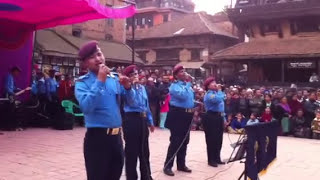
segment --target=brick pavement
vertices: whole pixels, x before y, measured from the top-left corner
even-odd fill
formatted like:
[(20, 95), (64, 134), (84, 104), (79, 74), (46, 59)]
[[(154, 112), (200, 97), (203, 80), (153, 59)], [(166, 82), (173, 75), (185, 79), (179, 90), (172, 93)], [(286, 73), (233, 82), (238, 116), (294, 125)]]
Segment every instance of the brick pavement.
[[(4, 132), (4, 135), (0, 135), (0, 180), (85, 180), (85, 172), (82, 151), (82, 145), (85, 129), (83, 128), (77, 128), (70, 131), (60, 131), (49, 129), (30, 129), (20, 132)], [(204, 135), (203, 132), (192, 132), (188, 151), (187, 162), (188, 166), (193, 169), (193, 173), (189, 174), (177, 172), (175, 177), (169, 177), (164, 175), (161, 171), (168, 144), (169, 132), (165, 130), (158, 130), (150, 136), (151, 159), (151, 166), (154, 179), (159, 180), (204, 180), (209, 178), (219, 180), (235, 180), (240, 174), (243, 169), (243, 164), (237, 162), (216, 168), (209, 167), (206, 162), (206, 155)], [(278, 143), (278, 158), (274, 165), (269, 169), (268, 173), (260, 178), (263, 180), (290, 180), (300, 179), (317, 180), (320, 176), (320, 154), (320, 141), (284, 137), (280, 137)], [(237, 138), (237, 135), (230, 135), (224, 134), (224, 140), (222, 157), (226, 158), (231, 154), (230, 139), (233, 143)], [(125, 179), (124, 172), (122, 179)]]

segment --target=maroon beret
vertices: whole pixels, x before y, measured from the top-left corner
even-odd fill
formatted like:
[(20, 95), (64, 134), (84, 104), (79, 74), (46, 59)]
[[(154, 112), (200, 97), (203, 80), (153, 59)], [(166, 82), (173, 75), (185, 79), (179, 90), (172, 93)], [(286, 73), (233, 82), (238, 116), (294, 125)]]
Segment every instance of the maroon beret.
[(137, 66), (135, 65), (131, 65), (127, 67), (123, 70), (123, 74), (126, 76), (128, 76), (136, 70), (137, 70)]
[(176, 65), (173, 70), (173, 75), (176, 75), (180, 70), (184, 69), (184, 67), (180, 65)]
[(96, 52), (98, 48), (97, 49), (98, 42), (96, 41), (89, 41), (80, 48), (78, 55), (81, 61), (83, 61), (90, 57), (91, 56)]
[(215, 78), (213, 77), (209, 77), (205, 80), (204, 84), (204, 88), (207, 90), (208, 90), (208, 86), (209, 86), (211, 82), (215, 81)]

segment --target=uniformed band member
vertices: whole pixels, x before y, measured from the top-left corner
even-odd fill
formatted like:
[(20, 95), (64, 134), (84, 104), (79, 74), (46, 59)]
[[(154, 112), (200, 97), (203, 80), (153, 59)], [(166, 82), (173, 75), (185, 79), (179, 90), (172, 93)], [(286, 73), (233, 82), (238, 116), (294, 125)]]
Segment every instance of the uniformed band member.
[(148, 140), (149, 136), (149, 132), (148, 128), (149, 126), (152, 133), (154, 130), (152, 115), (149, 106), (147, 93), (145, 87), (139, 83), (139, 78), (137, 68), (135, 65), (131, 65), (124, 69), (123, 74), (128, 77), (121, 82), (124, 88), (123, 94), (124, 102), (124, 109), (125, 115), (123, 121), (123, 128), (125, 143), (125, 159), (126, 175), (128, 180), (137, 180), (138, 177), (136, 169), (137, 165), (137, 160), (139, 157), (140, 164), (141, 180), (152, 180), (151, 173), (149, 158), (150, 155), (149, 150), (149, 144)]
[(15, 78), (16, 78), (20, 75), (21, 71), (21, 69), (17, 66), (15, 66), (11, 68), (10, 71), (6, 77), (5, 81), (4, 94), (5, 97), (13, 97), (17, 95), (19, 95), (27, 91), (31, 90), (30, 86), (22, 90), (16, 87)]
[(220, 164), (225, 164), (221, 160), (220, 154), (221, 150), (223, 137), (224, 121), (222, 114), (224, 110), (224, 102), (225, 94), (221, 90), (221, 85), (217, 85), (213, 77), (208, 77), (205, 82), (204, 85), (207, 92), (204, 97), (204, 104), (206, 112), (203, 118), (203, 126), (204, 128), (207, 147), (208, 165), (211, 166), (216, 167)]
[(75, 86), (75, 94), (85, 118), (85, 124), (87, 131), (84, 140), (84, 154), (87, 177), (88, 180), (118, 180), (120, 179), (123, 167), (123, 146), (120, 133), (121, 131), (121, 118), (119, 106), (120, 85), (118, 78), (110, 75), (110, 69), (105, 64), (105, 58), (96, 41), (92, 41), (84, 45), (79, 52), (79, 56), (82, 62), (88, 68), (89, 72), (85, 75), (80, 77)]
[[(170, 141), (163, 171), (167, 175), (174, 176), (172, 169), (174, 162), (175, 154), (177, 158), (177, 167), (178, 171), (188, 172), (191, 173), (191, 169), (186, 166), (185, 157), (186, 159), (187, 146), (189, 142), (190, 136), (190, 127), (192, 120), (193, 116), (194, 100), (194, 92), (192, 86), (190, 82), (186, 82), (188, 78), (183, 67), (178, 65), (174, 67), (173, 74), (175, 78), (175, 82), (170, 85), (169, 90), (171, 97), (170, 103), (170, 107), (165, 125), (165, 127), (169, 129), (171, 134)], [(181, 146), (179, 150), (180, 144)]]
[(58, 84), (54, 77), (55, 75), (55, 70), (51, 69), (49, 72), (49, 79), (48, 77), (45, 81), (46, 85), (46, 89), (47, 97), (49, 102), (57, 101), (58, 99), (57, 92)]

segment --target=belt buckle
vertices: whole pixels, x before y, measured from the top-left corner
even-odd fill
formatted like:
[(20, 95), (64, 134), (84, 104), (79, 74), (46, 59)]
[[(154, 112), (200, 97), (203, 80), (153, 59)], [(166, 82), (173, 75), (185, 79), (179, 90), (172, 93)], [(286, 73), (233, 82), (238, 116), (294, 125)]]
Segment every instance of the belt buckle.
[(145, 118), (147, 117), (146, 112), (142, 112), (141, 115), (144, 119)]
[(108, 128), (107, 130), (107, 134), (110, 135), (115, 135), (119, 134), (120, 128)]
[(116, 128), (112, 129), (112, 130), (111, 134), (114, 135), (115, 135), (119, 134), (120, 128)]

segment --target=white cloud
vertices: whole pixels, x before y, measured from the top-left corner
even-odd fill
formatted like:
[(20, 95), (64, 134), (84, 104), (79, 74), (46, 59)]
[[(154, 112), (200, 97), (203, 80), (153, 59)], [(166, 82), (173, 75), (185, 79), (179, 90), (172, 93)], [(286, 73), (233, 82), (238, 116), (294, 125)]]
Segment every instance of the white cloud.
[[(213, 14), (222, 11), (225, 6), (231, 4), (231, 0), (192, 0), (195, 4), (196, 5), (195, 10), (196, 12), (200, 11), (204, 11), (210, 14)], [(233, 0), (233, 4), (235, 1), (237, 0)]]

